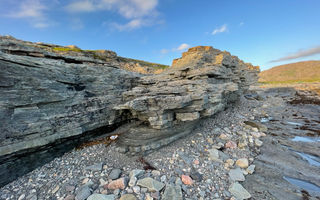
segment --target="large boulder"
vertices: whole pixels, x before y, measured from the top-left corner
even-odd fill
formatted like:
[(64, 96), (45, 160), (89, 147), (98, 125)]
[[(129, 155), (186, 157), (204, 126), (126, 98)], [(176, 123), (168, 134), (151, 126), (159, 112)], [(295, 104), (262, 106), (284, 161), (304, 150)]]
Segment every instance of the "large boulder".
[(140, 125), (132, 127), (128, 132), (119, 139), (120, 151), (135, 153), (143, 152), (158, 148), (171, 142), (191, 132), (199, 119), (210, 116), (226, 108), (228, 104), (236, 101), (242, 93), (248, 89), (249, 85), (256, 81), (259, 69), (243, 62), (236, 57), (227, 52), (223, 52), (208, 46), (199, 46), (190, 49), (183, 54), (182, 58), (174, 60), (171, 68), (158, 75), (148, 76), (141, 77), (138, 81), (138, 85), (131, 90), (123, 93), (123, 99), (125, 103), (117, 106), (114, 108), (123, 112), (131, 113), (132, 118), (138, 120)]
[[(76, 137), (99, 133), (108, 133), (127, 120), (113, 108), (122, 101), (122, 93), (131, 89), (136, 81), (141, 75), (118, 68), (116, 59), (101, 60), (83, 56), (77, 56), (63, 55), (47, 51), (48, 45), (42, 48), (37, 44), (21, 41), (8, 37), (0, 37), (0, 175), (1, 179), (0, 185), (16, 176), (22, 169), (24, 173), (38, 166), (37, 163), (43, 164), (42, 161), (50, 161), (49, 156), (41, 152), (44, 146), (51, 145), (44, 151), (52, 151), (54, 143), (68, 140), (72, 141)], [(62, 145), (58, 151), (69, 150), (69, 145)]]

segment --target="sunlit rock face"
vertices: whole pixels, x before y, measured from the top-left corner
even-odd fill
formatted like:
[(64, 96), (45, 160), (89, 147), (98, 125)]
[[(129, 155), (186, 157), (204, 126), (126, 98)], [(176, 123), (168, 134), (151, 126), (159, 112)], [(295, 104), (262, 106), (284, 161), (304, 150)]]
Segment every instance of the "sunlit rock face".
[[(172, 66), (164, 71), (166, 66), (139, 61), (139, 69), (144, 66), (150, 67), (147, 72), (159, 73), (155, 69), (164, 70), (161, 74), (143, 74), (126, 70), (126, 61), (132, 65), (136, 60), (118, 57), (116, 53), (106, 50), (90, 51), (82, 50), (75, 46), (64, 47), (52, 44), (34, 43), (18, 40), (11, 37), (1, 36), (0, 41), (0, 169), (0, 176), (7, 181), (17, 174), (20, 169), (24, 169), (20, 174), (26, 173), (37, 166), (36, 161), (48, 162), (46, 151), (54, 154), (53, 147), (59, 144), (60, 151), (66, 151), (70, 149), (75, 138), (91, 137), (94, 135), (111, 134), (114, 129), (119, 136), (117, 142), (119, 151), (134, 154), (151, 151), (167, 144), (191, 132), (200, 119), (211, 116), (224, 109), (231, 103), (237, 100), (242, 93), (252, 84), (256, 82), (259, 69), (243, 62), (236, 57), (211, 47), (202, 46), (191, 48), (183, 54), (182, 58), (174, 60)], [(68, 148), (60, 148), (68, 141)]]
[(132, 128), (124, 135), (120, 138), (119, 143), (122, 148), (119, 148), (120, 151), (137, 153), (151, 150), (167, 144), (180, 137), (191, 132), (198, 120), (205, 117), (211, 116), (227, 107), (229, 103), (236, 101), (243, 92), (252, 84), (256, 82), (259, 69), (243, 62), (236, 57), (227, 52), (223, 52), (208, 46), (199, 46), (190, 49), (183, 54), (182, 58), (174, 60), (171, 68), (158, 75), (141, 77), (136, 87), (129, 91), (123, 93), (123, 99), (125, 103), (115, 107), (115, 109), (131, 113), (132, 118), (140, 122), (140, 125)]

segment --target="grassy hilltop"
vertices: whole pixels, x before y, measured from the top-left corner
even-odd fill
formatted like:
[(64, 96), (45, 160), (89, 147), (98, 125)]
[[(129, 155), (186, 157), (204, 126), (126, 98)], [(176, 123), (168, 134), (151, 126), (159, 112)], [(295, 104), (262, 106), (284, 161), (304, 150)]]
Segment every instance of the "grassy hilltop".
[(277, 66), (272, 68), (268, 70), (262, 71), (259, 75), (259, 82), (262, 83), (287, 83), (316, 82), (320, 82), (320, 61), (304, 61), (302, 62), (293, 63)]

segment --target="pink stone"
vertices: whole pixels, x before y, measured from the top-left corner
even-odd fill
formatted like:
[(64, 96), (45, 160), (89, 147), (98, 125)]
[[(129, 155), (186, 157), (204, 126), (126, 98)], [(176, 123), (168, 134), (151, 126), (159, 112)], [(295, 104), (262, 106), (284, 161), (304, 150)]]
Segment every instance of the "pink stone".
[(233, 149), (237, 148), (237, 144), (236, 143), (232, 141), (228, 141), (225, 145), (226, 148), (229, 148)]
[(121, 178), (110, 182), (107, 187), (107, 188), (112, 190), (119, 189), (125, 189), (125, 188), (127, 184), (127, 180), (125, 178)]
[(193, 181), (190, 176), (184, 175), (182, 175), (181, 178), (182, 182), (186, 185), (192, 185), (193, 183)]

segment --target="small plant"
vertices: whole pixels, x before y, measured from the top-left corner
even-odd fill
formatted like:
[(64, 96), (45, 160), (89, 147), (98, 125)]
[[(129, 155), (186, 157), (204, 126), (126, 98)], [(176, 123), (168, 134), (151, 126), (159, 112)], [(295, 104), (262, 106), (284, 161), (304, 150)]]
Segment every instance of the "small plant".
[(73, 48), (61, 47), (53, 47), (52, 49), (53, 51), (64, 52), (71, 52), (69, 51), (74, 52), (82, 52), (82, 50), (77, 48)]

